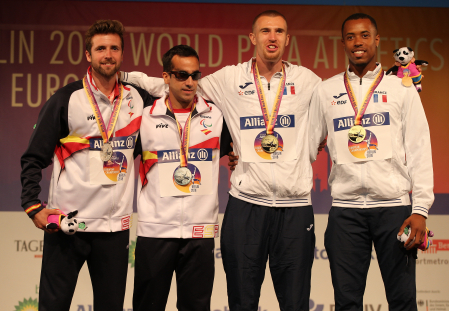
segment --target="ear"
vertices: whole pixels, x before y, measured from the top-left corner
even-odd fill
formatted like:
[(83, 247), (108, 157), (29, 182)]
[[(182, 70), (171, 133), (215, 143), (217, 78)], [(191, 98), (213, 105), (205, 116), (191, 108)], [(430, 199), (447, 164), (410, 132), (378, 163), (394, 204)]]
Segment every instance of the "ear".
[(166, 72), (163, 72), (162, 75), (165, 84), (169, 84), (170, 82), (170, 74)]
[(393, 52), (394, 54), (399, 51), (399, 49), (395, 49)]
[(290, 36), (288, 33), (286, 36), (286, 41), (285, 46), (288, 46), (289, 42)]
[(250, 39), (252, 44), (255, 45), (256, 45), (256, 38), (255, 34), (251, 33), (250, 32), (249, 37)]
[(414, 52), (412, 51), (414, 50), (409, 47), (406, 48), (411, 52)]
[(378, 47), (380, 40), (380, 36), (378, 33), (375, 38), (376, 46), (377, 47)]
[(88, 62), (91, 62), (92, 60), (90, 53), (86, 50), (85, 52), (86, 58)]

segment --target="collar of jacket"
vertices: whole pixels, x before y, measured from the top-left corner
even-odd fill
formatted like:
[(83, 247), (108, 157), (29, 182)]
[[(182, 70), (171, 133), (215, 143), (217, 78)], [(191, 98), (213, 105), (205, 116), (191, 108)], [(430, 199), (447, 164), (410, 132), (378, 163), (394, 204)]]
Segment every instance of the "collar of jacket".
[[(376, 67), (373, 71), (369, 71), (361, 78), (366, 79), (375, 79), (375, 78), (381, 69), (382, 71), (382, 67), (380, 63), (376, 63)], [(349, 68), (349, 64), (346, 71), (350, 80), (360, 80), (360, 76), (359, 78), (355, 73), (350, 71)]]
[[(172, 119), (176, 119), (173, 113), (169, 110), (165, 104), (165, 99), (166, 99), (168, 95), (165, 95), (159, 99), (154, 102), (152, 107), (150, 111), (150, 115), (153, 116), (168, 116), (172, 118)], [(198, 101), (195, 108), (192, 113), (192, 118), (196, 116), (195, 115), (211, 111), (212, 109), (212, 105), (207, 103), (201, 96), (198, 96)]]
[[(252, 78), (252, 61), (256, 59), (255, 58), (251, 58), (247, 63), (247, 69), (246, 67), (247, 74), (251, 76)], [(288, 76), (288, 71), (292, 64), (286, 61), (282, 60), (282, 63), (283, 62), (285, 67), (285, 71), (287, 74)], [(275, 74), (275, 75), (280, 74), (278, 75), (282, 75), (282, 72), (280, 71), (276, 73)]]
[[(87, 79), (93, 93), (97, 96), (105, 96), (108, 100), (109, 102), (108, 95), (110, 94), (104, 94), (97, 88), (94, 80), (91, 73), (92, 68), (90, 65), (87, 71)], [(121, 84), (120, 80), (119, 80), (117, 75), (115, 75), (116, 83), (115, 82), (114, 93), (114, 99), (119, 93), (119, 88)], [(129, 88), (124, 85), (123, 86), (123, 93), (122, 98), (125, 98), (128, 94), (130, 92), (130, 88)]]

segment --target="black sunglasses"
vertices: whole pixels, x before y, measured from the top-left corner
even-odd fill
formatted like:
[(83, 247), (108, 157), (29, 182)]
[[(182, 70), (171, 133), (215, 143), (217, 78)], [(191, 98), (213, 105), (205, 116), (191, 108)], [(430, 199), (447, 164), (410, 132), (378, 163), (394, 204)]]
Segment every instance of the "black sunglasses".
[(173, 74), (174, 74), (176, 78), (177, 79), (181, 81), (185, 81), (190, 77), (192, 77), (192, 80), (199, 80), (201, 77), (201, 72), (197, 71), (190, 74), (184, 71), (171, 71), (168, 73)]

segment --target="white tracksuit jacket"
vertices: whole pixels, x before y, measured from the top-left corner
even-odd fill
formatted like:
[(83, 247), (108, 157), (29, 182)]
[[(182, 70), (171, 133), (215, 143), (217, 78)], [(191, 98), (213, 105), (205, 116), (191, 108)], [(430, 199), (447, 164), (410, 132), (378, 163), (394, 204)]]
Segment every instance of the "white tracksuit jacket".
[[(160, 238), (213, 238), (218, 236), (219, 229), (218, 220), (218, 181), (220, 153), (219, 148), (223, 122), (222, 113), (218, 108), (198, 97), (198, 102), (192, 114), (189, 147), (189, 165), (195, 165), (200, 173), (199, 179), (194, 179), (192, 189), (186, 193), (176, 188), (173, 178), (174, 169), (181, 163), (177, 156), (180, 150), (180, 137), (174, 115), (166, 108), (165, 96), (143, 110), (141, 132), (142, 158), (143, 162), (140, 168), (140, 180), (137, 203), (138, 211), (138, 219), (137, 236)], [(206, 187), (210, 191), (203, 195), (186, 195), (191, 193), (207, 189), (201, 187)], [(209, 171), (200, 166), (206, 162), (210, 164)], [(173, 192), (168, 192), (171, 187)]]
[[(289, 120), (291, 143), (283, 148), (294, 148), (294, 160), (278, 162), (255, 162), (242, 154), (242, 136), (245, 129), (242, 121), (263, 120), (261, 109), (253, 78), (251, 61), (233, 66), (227, 66), (216, 72), (201, 79), (199, 85), (199, 91), (204, 97), (213, 101), (222, 111), (234, 143), (234, 152), (240, 156), (240, 160), (231, 176), (231, 187), (230, 194), (238, 199), (259, 205), (281, 207), (304, 206), (311, 204), (310, 192), (313, 185), (313, 175), (309, 157), (307, 119), (309, 103), (314, 89), (321, 79), (308, 69), (285, 62), (286, 82), (275, 131), (283, 126), (279, 120), (284, 117)], [(122, 80), (135, 84), (145, 89), (154, 96), (162, 96), (164, 91), (163, 80), (149, 77), (142, 73), (133, 72), (131, 73), (122, 73)], [(276, 94), (282, 73), (278, 72), (271, 78), (270, 83), (263, 77), (261, 78), (270, 113)], [(259, 125), (258, 130), (262, 131), (266, 128)]]
[[(58, 208), (66, 214), (78, 209), (77, 220), (86, 222), (86, 232), (113, 232), (129, 229), (133, 210), (134, 182), (134, 160), (133, 153), (141, 122), (143, 107), (152, 103), (153, 99), (146, 91), (124, 83), (123, 99), (117, 122), (112, 135), (112, 142), (115, 154), (107, 166), (103, 166), (98, 154), (102, 143), (101, 134), (81, 81), (76, 81), (58, 90), (46, 103), (42, 108), (28, 147), (22, 158), (22, 205), (25, 210), (32, 206), (40, 203), (39, 196), (42, 170), (53, 162), (53, 170), (48, 201), (48, 208)], [(112, 112), (112, 106), (109, 100), (96, 86), (88, 71), (88, 79), (102, 115), (107, 127)], [(106, 180), (106, 184), (91, 182), (95, 177)], [(124, 182), (109, 181), (118, 178), (119, 171)], [(42, 206), (28, 214), (32, 216), (43, 208)], [(127, 153), (126, 159), (122, 158)]]
[[(429, 128), (420, 98), (415, 88), (402, 86), (400, 77), (385, 75), (372, 96), (363, 118), (363, 126), (368, 131), (364, 142), (357, 146), (349, 146), (347, 136), (355, 115), (347, 94), (344, 83), (344, 72), (321, 83), (314, 93), (309, 111), (309, 122), (311, 161), (316, 160), (316, 151), (319, 144), (328, 134), (328, 146), (333, 163), (329, 181), (332, 190), (333, 206), (359, 208), (406, 205), (410, 204), (409, 191), (412, 191), (413, 208), (412, 212), (426, 217), (434, 200), (433, 189), (433, 174)], [(369, 71), (362, 79), (351, 72), (347, 71), (359, 107), (377, 74), (382, 68), (379, 63), (374, 71)]]

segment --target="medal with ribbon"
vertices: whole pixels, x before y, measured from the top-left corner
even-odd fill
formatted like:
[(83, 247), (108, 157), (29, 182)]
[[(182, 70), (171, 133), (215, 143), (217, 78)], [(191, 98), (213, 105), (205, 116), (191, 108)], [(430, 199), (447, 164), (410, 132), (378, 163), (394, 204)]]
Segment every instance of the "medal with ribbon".
[(350, 101), (355, 113), (354, 124), (349, 130), (348, 135), (349, 140), (354, 143), (357, 144), (363, 141), (366, 135), (366, 131), (361, 124), (362, 119), (371, 98), (375, 90), (380, 83), (384, 75), (384, 71), (380, 68), (379, 72), (374, 80), (365, 96), (365, 97), (363, 102), (359, 110), (355, 95), (348, 77), (347, 72), (345, 72), (344, 77), (344, 84)]
[(112, 113), (108, 123), (107, 128), (106, 126), (97, 103), (89, 83), (86, 75), (83, 80), (83, 86), (90, 104), (94, 113), (97, 124), (101, 134), (103, 141), (100, 153), (100, 157), (103, 162), (108, 161), (111, 159), (113, 152), (112, 146), (109, 141), (112, 135), (115, 126), (117, 122), (122, 102), (123, 89), (123, 85), (120, 83), (120, 92), (118, 96), (114, 101), (113, 105), (114, 105)]
[(177, 184), (181, 186), (185, 186), (189, 184), (193, 177), (191, 171), (187, 168), (188, 158), (189, 141), (190, 133), (190, 123), (192, 117), (192, 113), (194, 110), (197, 102), (197, 98), (195, 95), (194, 101), (191, 108), (191, 111), (186, 121), (183, 130), (180, 124), (176, 117), (172, 104), (168, 95), (165, 103), (168, 109), (172, 112), (175, 117), (180, 137), (180, 166), (175, 170), (174, 175), (174, 180)]
[(279, 145), (279, 141), (273, 134), (280, 106), (285, 85), (286, 77), (284, 66), (282, 62), (282, 75), (277, 92), (273, 106), (272, 111), (270, 116), (269, 114), (266, 99), (264, 93), (263, 88), (258, 69), (256, 61), (253, 58), (252, 66), (252, 70), (254, 78), (256, 88), (265, 124), (266, 130), (266, 135), (262, 138), (261, 145), (262, 149), (267, 153), (274, 153), (278, 149)]

